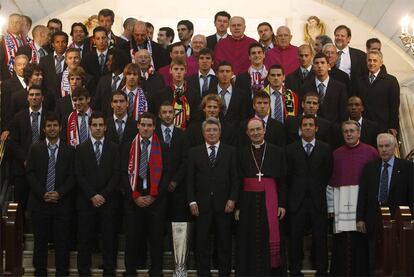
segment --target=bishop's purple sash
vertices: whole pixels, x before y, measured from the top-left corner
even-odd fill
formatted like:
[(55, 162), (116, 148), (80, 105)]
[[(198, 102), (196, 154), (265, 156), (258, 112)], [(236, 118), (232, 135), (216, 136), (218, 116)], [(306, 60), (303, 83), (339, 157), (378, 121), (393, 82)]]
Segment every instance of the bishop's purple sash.
[(265, 199), (266, 205), (267, 217), (269, 228), (269, 244), (271, 264), (271, 268), (276, 268), (281, 266), (280, 243), (279, 221), (278, 218), (278, 204), (277, 185), (276, 181), (272, 178), (262, 178), (260, 183), (257, 178), (244, 178), (243, 181), (244, 186), (243, 190), (247, 192), (265, 192)]

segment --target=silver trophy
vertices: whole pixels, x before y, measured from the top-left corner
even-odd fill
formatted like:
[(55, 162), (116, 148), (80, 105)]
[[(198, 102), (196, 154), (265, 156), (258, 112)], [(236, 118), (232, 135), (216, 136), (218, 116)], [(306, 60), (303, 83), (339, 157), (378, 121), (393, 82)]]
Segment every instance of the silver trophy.
[(187, 272), (186, 265), (188, 253), (188, 235), (190, 230), (190, 226), (188, 222), (172, 222), (172, 238), (173, 242), (174, 256), (175, 268), (173, 274), (174, 277), (187, 277)]

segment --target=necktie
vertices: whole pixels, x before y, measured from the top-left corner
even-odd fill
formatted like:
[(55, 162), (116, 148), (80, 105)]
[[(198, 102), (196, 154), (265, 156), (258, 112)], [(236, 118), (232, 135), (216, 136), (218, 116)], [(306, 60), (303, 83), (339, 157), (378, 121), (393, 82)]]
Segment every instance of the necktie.
[(99, 61), (100, 69), (101, 73), (103, 73), (105, 65), (105, 56), (102, 52), (99, 56)]
[(215, 150), (216, 146), (214, 145), (213, 145), (209, 146), (209, 147), (211, 151), (209, 155), (210, 165), (213, 166), (215, 162), (216, 156), (216, 148)]
[(64, 58), (63, 56), (55, 56), (55, 66), (56, 74), (57, 74), (61, 73), (63, 69), (62, 66), (62, 62)]
[(280, 122), (281, 123), (283, 123), (284, 116), (283, 113), (282, 96), (278, 91), (274, 91), (274, 94), (276, 97), (275, 101), (274, 114), (273, 118)]
[(164, 132), (165, 134), (165, 143), (170, 144), (171, 140), (172, 136), (171, 138), (171, 132), (170, 128), (166, 128)]
[(115, 121), (117, 124), (117, 133), (119, 140), (119, 142), (121, 142), (123, 135), (123, 128), (122, 130), (123, 120), (121, 119), (116, 119)]
[(375, 79), (375, 75), (374, 74), (370, 74), (369, 77), (369, 81), (371, 85), (373, 83)]
[(18, 45), (16, 46), (20, 47), (24, 45), (23, 42), (23, 41), (20, 36), (17, 36), (15, 37)]
[(201, 93), (202, 96), (205, 92), (209, 91), (208, 90), (208, 75), (204, 76), (205, 75), (202, 75), (199, 77), (203, 79), (203, 83)]
[(100, 163), (101, 155), (100, 144), (101, 146), (101, 141), (97, 140), (94, 144), (95, 144), (95, 153), (96, 159), (98, 166)]
[(308, 143), (305, 145), (306, 149), (307, 156), (310, 156), (312, 152), (312, 147), (313, 147), (311, 143)]
[(306, 69), (305, 68), (302, 72), (303, 76), (303, 80), (304, 78), (305, 80), (308, 75), (309, 71)]
[(142, 146), (140, 156), (139, 175), (142, 180), (145, 180), (147, 176), (148, 160), (148, 147), (150, 142), (147, 140), (142, 140), (141, 145), (142, 143)]
[(227, 105), (225, 99), (225, 95), (229, 92), (225, 89), (223, 89), (222, 91), (221, 89), (220, 95), (222, 99), (222, 111), (224, 115), (226, 114), (227, 110)]
[(50, 144), (49, 143), (48, 148), (50, 152), (48, 164), (48, 169), (46, 186), (46, 190), (47, 192), (54, 191), (55, 189), (55, 167), (56, 163), (55, 154), (57, 149), (57, 145), (53, 145)]
[(40, 58), (44, 57), (46, 54), (43, 48), (41, 48), (38, 50), (39, 56)]
[(117, 84), (120, 79), (119, 75), (115, 75), (114, 77), (113, 75), (111, 88), (112, 92), (116, 91), (117, 87)]
[(322, 104), (325, 96), (325, 87), (324, 83), (320, 83), (318, 86), (318, 90), (320, 101), (321, 105)]
[(383, 168), (380, 179), (380, 189), (379, 202), (382, 204), (386, 204), (388, 199), (388, 177), (389, 179), (388, 173), (388, 169), (389, 165), (386, 161), (383, 165)]
[(134, 108), (134, 94), (133, 92), (129, 92), (128, 95), (128, 115), (131, 116), (133, 112)]
[(339, 69), (341, 62), (341, 57), (343, 53), (343, 51), (341, 50), (337, 52), (337, 60), (335, 65), (337, 69), (338, 68)]
[(39, 118), (40, 112), (31, 112), (32, 122), (31, 126), (32, 132), (32, 143), (36, 143), (38, 142), (40, 138), (39, 125)]
[(87, 130), (86, 115), (85, 113), (81, 114), (80, 112), (79, 115), (79, 116), (83, 117), (81, 118), (80, 131), (79, 142), (82, 143), (87, 140), (88, 136)]

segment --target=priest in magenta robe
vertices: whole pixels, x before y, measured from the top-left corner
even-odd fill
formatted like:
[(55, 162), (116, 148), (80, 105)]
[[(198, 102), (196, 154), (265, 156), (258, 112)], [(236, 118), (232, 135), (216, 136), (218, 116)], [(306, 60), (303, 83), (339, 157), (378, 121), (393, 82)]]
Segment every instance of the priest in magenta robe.
[(239, 217), (237, 241), (237, 255), (236, 276), (286, 276), (286, 265), (284, 252), (283, 227), (286, 210), (286, 163), (283, 149), (264, 141), (265, 129), (263, 121), (253, 117), (247, 124), (247, 133), (252, 143), (240, 149), (239, 156), (240, 173), (243, 181), (243, 185), (239, 205)]
[(235, 75), (247, 71), (250, 65), (248, 50), (249, 46), (253, 43), (257, 43), (257, 41), (249, 37), (244, 34), (246, 26), (244, 18), (239, 16), (233, 16), (230, 21), (230, 30), (232, 35), (220, 40), (215, 47), (214, 54), (215, 58), (214, 61), (214, 65), (217, 66), (220, 62), (225, 60), (229, 62), (233, 65), (233, 71)]
[(277, 64), (281, 65), (284, 69), (286, 76), (295, 71), (300, 65), (298, 59), (298, 47), (291, 44), (292, 36), (290, 30), (287, 26), (281, 26), (277, 29), (276, 38), (276, 47), (266, 52), (265, 61), (266, 68), (270, 68), (272, 65)]
[(342, 131), (344, 138), (346, 144), (334, 151), (333, 158), (333, 169), (327, 192), (328, 213), (334, 218), (333, 229), (333, 243), (330, 276), (344, 276), (367, 275), (368, 265), (365, 261), (364, 253), (367, 251), (367, 239), (362, 234), (357, 232), (356, 223), (356, 211), (358, 199), (359, 181), (364, 166), (369, 162), (378, 158), (378, 151), (370, 145), (360, 142), (360, 125), (355, 120), (349, 120), (342, 123)]

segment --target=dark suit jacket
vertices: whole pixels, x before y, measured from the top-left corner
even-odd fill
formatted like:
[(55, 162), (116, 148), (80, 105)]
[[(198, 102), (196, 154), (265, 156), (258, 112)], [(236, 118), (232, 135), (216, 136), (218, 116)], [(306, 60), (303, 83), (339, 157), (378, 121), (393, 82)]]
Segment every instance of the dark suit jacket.
[[(10, 131), (10, 145), (11, 155), (13, 158), (12, 166), (14, 175), (20, 175), (25, 173), (24, 163), (27, 159), (28, 152), (30, 147), (32, 143), (32, 133), (29, 109), (25, 109), (16, 114), (11, 124)], [(43, 126), (44, 121), (44, 117), (45, 111), (43, 110), (41, 114), (40, 122), (40, 126)], [(44, 133), (42, 127), (40, 127), (40, 140), (44, 139)]]
[[(300, 139), (299, 132), (302, 115), (296, 116), (288, 116), (284, 124), (285, 129), (287, 138), (287, 143), (289, 144)], [(320, 117), (316, 117), (318, 128), (316, 135), (317, 139), (329, 144), (331, 143), (331, 123), (325, 119)]]
[(12, 74), (14, 75), (10, 78), (11, 79), (5, 80), (1, 83), (1, 125), (1, 131), (8, 130), (10, 123), (13, 117), (11, 106), (11, 104), (12, 94), (17, 91), (24, 89), (16, 74)]
[(305, 197), (311, 197), (315, 207), (317, 208), (319, 212), (327, 212), (326, 189), (331, 174), (332, 166), (332, 153), (329, 145), (321, 141), (317, 140), (310, 156), (307, 156), (302, 144), (302, 140), (297, 141), (288, 145), (286, 149), (287, 164), (288, 174), (287, 178), (288, 196), (288, 211), (294, 213), (301, 205)]
[(240, 89), (244, 91), (252, 98), (251, 79), (251, 77), (249, 73), (248, 72), (244, 72), (242, 73), (241, 73), (236, 76), (235, 87)]
[(342, 83), (346, 88), (348, 97), (352, 96), (353, 94), (353, 92), (351, 90), (351, 85), (349, 77), (346, 73), (339, 69), (335, 67), (332, 67), (329, 72), (329, 76), (335, 80)]
[(114, 120), (113, 116), (111, 116), (106, 118), (106, 123), (107, 129), (105, 134), (105, 138), (112, 141), (113, 142), (120, 145), (132, 142), (136, 135), (138, 131), (137, 126), (137, 121), (135, 121), (133, 117), (128, 117), (126, 122), (125, 125), (122, 138), (122, 141), (119, 141), (119, 138), (117, 134), (117, 125)]
[[(32, 49), (29, 45), (25, 45), (23, 46), (18, 48), (18, 50), (15, 56), (23, 54), (27, 56), (30, 62), (32, 59)], [(45, 52), (45, 55), (48, 55), (49, 52), (44, 48), (42, 47)]]
[(358, 79), (366, 72), (367, 64), (366, 57), (366, 53), (360, 50), (355, 48), (349, 47), (349, 50), (351, 62), (351, 72), (350, 77), (351, 87), (351, 91), (353, 91), (357, 85)]
[[(378, 129), (378, 125), (374, 122), (363, 117), (362, 121), (361, 130), (360, 141), (364, 143), (368, 144), (374, 147), (375, 148), (377, 148), (377, 144), (376, 140), (377, 136), (379, 133)], [(345, 143), (342, 132), (341, 126), (340, 124), (336, 124), (333, 129), (333, 137), (332, 146), (333, 148), (337, 148), (345, 144)]]
[(194, 74), (187, 77), (186, 78), (188, 85), (192, 87), (197, 94), (195, 95), (199, 97), (199, 102), (201, 103), (202, 98), (206, 95), (212, 92), (217, 92), (217, 89), (218, 81), (216, 76), (210, 76), (210, 79), (208, 91), (202, 94), (201, 91), (199, 80), (200, 80), (198, 73), (196, 74)]
[(158, 91), (166, 87), (165, 86), (165, 85), (163, 77), (157, 72), (155, 72), (149, 76), (147, 80), (140, 76), (139, 83), (141, 87), (147, 95), (153, 95)]
[[(379, 187), (382, 163), (381, 159), (378, 159), (367, 164), (364, 168), (360, 179), (357, 210), (357, 221), (364, 221), (366, 224), (367, 232), (372, 233), (375, 229), (378, 208), (379, 204), (378, 201)], [(406, 160), (395, 158), (394, 164), (391, 177), (391, 181), (389, 187), (388, 201), (387, 206), (390, 208), (391, 214), (394, 218), (396, 208), (401, 205), (410, 206), (411, 212), (413, 212), (413, 169), (413, 164)]]
[(47, 142), (43, 141), (32, 145), (28, 157), (26, 171), (28, 183), (30, 187), (29, 208), (33, 211), (38, 211), (50, 213), (70, 213), (74, 207), (74, 187), (75, 183), (74, 176), (74, 169), (75, 151), (73, 147), (63, 142), (59, 143), (55, 168), (55, 191), (59, 193), (60, 198), (57, 203), (49, 203), (44, 201), (43, 197), (46, 192), (46, 186), (48, 171), (48, 164), (49, 154), (46, 143)]
[(237, 166), (237, 157), (235, 148), (220, 143), (216, 156), (215, 164), (211, 167), (207, 150), (205, 144), (194, 147), (189, 150), (188, 166), (187, 173), (187, 193), (188, 203), (197, 202), (200, 214), (208, 211), (220, 212), (224, 212), (225, 207), (228, 200), (232, 200), (237, 201), (240, 187), (240, 181), (238, 177)]
[[(159, 44), (153, 41), (151, 41), (152, 58), (154, 63), (154, 67), (157, 72), (161, 67), (162, 67), (168, 64), (168, 57), (167, 59), (168, 54), (166, 50)], [(135, 51), (139, 50), (138, 49), (135, 41), (132, 37), (130, 42), (128, 42), (129, 46), (128, 50), (128, 55), (130, 56), (129, 52), (131, 48)], [(144, 43), (145, 49), (147, 46), (147, 42)]]
[(102, 147), (100, 163), (98, 166), (95, 154), (95, 148), (90, 139), (87, 140), (87, 141), (77, 146), (76, 150), (75, 171), (78, 186), (77, 205), (77, 210), (83, 210), (94, 209), (90, 199), (97, 194), (102, 195), (105, 199), (106, 205), (110, 205), (113, 199), (114, 193), (119, 183), (119, 161), (119, 150), (118, 145), (107, 139), (105, 139)]
[[(107, 74), (101, 77), (98, 82), (96, 88), (95, 97), (94, 97), (92, 106), (93, 110), (97, 110), (102, 112), (105, 116), (109, 116), (112, 114), (111, 101), (113, 93), (112, 90), (112, 73), (107, 73)], [(123, 82), (122, 80), (117, 88), (117, 89), (121, 89), (121, 87)]]
[(286, 76), (285, 83), (285, 88), (290, 89), (295, 92), (299, 92), (302, 87), (304, 83), (312, 79), (314, 79), (314, 75), (312, 71), (308, 73), (307, 77), (304, 80), (302, 72), (300, 67), (293, 72)]
[(240, 122), (247, 119), (251, 115), (250, 107), (252, 107), (252, 103), (250, 98), (248, 94), (244, 91), (240, 89), (233, 87), (230, 102), (227, 108), (226, 114), (222, 114), (223, 119), (228, 122), (235, 128), (239, 126)]
[[(328, 86), (325, 89), (325, 95), (323, 103), (321, 104), (317, 115), (327, 119), (332, 123), (339, 122), (346, 120), (347, 116), (347, 108), (346, 110), (347, 102), (347, 94), (346, 87), (342, 83), (338, 82), (331, 78), (329, 78)], [(311, 91), (318, 92), (317, 87), (316, 89), (315, 79), (312, 79), (305, 83), (298, 95), (301, 103), (303, 99), (303, 97), (306, 93)]]
[(217, 39), (216, 34), (212, 34), (214, 35), (211, 35), (206, 38), (207, 40), (207, 48), (208, 48), (212, 51), (214, 52), (215, 46), (217, 43)]
[[(39, 64), (43, 71), (43, 84), (46, 89), (47, 93), (45, 94), (46, 98), (54, 99), (55, 101), (57, 95), (56, 88), (60, 86), (58, 80), (58, 75), (56, 74), (55, 61), (54, 57), (53, 52), (52, 53), (48, 55), (41, 58)], [(66, 69), (66, 65), (64, 62), (64, 69)], [(54, 104), (53, 107), (51, 108), (54, 108)], [(60, 89), (59, 92), (60, 94)]]
[(400, 95), (400, 89), (398, 81), (394, 76), (386, 73), (382, 69), (372, 84), (370, 84), (368, 74), (359, 79), (358, 86), (358, 96), (360, 96), (364, 104), (365, 110), (363, 116), (377, 123), (379, 127), (379, 132), (387, 132), (390, 128), (399, 130), (399, 117)]
[(72, 104), (71, 97), (72, 96), (68, 95), (64, 97), (56, 100), (55, 111), (58, 115), (61, 121), (61, 124), (63, 124), (62, 120), (67, 120), (70, 113), (74, 110)]
[[(96, 49), (95, 49), (90, 52), (86, 53), (82, 56), (81, 65), (85, 70), (86, 72), (92, 76), (89, 87), (92, 98), (93, 97), (96, 90), (97, 85), (100, 78), (108, 73), (109, 73), (107, 66), (103, 66), (103, 70), (102, 74), (101, 71), (99, 63), (99, 58), (97, 55)], [(105, 63), (107, 62), (108, 54), (110, 50), (108, 50), (108, 52), (105, 58)]]
[(29, 107), (29, 104), (27, 100), (28, 93), (27, 89), (22, 89), (18, 91), (12, 93), (11, 98), (11, 107), (10, 105), (11, 115), (12, 117), (20, 111)]
[[(269, 117), (266, 126), (265, 141), (274, 145), (284, 148), (286, 145), (286, 137), (284, 129), (283, 124), (276, 120)], [(239, 134), (239, 139), (238, 144), (239, 146), (246, 145), (251, 143), (250, 140), (246, 134), (246, 130), (248, 121), (246, 120), (240, 123)]]

